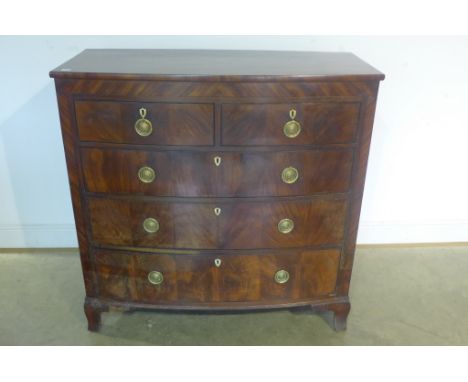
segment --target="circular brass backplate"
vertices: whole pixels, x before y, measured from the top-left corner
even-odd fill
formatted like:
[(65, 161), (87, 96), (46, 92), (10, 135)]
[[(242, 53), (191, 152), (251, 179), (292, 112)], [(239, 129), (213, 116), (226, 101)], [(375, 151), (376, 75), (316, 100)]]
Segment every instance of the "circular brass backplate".
[(294, 120), (290, 120), (284, 124), (283, 129), (284, 135), (289, 138), (293, 138), (297, 137), (300, 133), (301, 131), (301, 127), (300, 123)]
[(290, 184), (294, 183), (298, 180), (299, 174), (297, 169), (293, 167), (288, 167), (284, 169), (283, 168), (282, 174), (281, 176), (284, 183)]
[(134, 127), (137, 134), (143, 137), (149, 136), (152, 133), (153, 129), (151, 121), (145, 118), (141, 118), (136, 121)]
[(287, 234), (291, 232), (294, 228), (294, 223), (291, 219), (285, 218), (286, 219), (281, 219), (278, 224), (278, 231), (284, 234)]
[(161, 272), (157, 271), (150, 271), (148, 275), (148, 279), (150, 283), (156, 285), (160, 285), (163, 281), (164, 280), (163, 275)]
[(158, 221), (156, 219), (152, 218), (146, 218), (143, 222), (143, 227), (146, 232), (151, 233), (155, 233), (159, 230), (160, 226)]
[(138, 172), (138, 177), (141, 182), (146, 183), (150, 183), (154, 181), (156, 175), (154, 170), (150, 167), (144, 166), (145, 167), (141, 167)]
[(278, 284), (282, 284), (286, 283), (289, 279), (289, 273), (285, 270), (278, 270), (275, 274), (275, 280)]

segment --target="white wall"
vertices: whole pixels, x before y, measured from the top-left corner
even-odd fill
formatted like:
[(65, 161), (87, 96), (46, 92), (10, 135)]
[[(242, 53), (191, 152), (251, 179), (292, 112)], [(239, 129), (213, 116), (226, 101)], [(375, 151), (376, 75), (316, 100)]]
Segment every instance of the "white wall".
[(76, 241), (53, 82), (48, 76), (48, 71), (85, 48), (181, 48), (352, 51), (387, 75), (380, 89), (358, 241), (362, 243), (383, 243), (468, 241), (468, 151), (466, 147), (468, 140), (468, 38), (398, 37), (309, 37), (174, 36), (140, 37), (136, 36), (112, 37), (0, 37), (0, 205), (0, 247), (55, 247), (76, 246)]

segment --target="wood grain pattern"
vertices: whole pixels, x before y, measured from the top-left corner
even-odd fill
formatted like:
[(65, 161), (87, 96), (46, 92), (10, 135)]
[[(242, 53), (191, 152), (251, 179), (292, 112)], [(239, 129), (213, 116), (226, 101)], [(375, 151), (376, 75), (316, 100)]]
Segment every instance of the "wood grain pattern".
[[(348, 295), (378, 89), (382, 74), (352, 55), (335, 54), (183, 51), (96, 51), (85, 52), (50, 73), (55, 79), (64, 144), (86, 292), (85, 307), (89, 330), (99, 330), (101, 313), (111, 306), (133, 308), (234, 310), (310, 306), (313, 310), (333, 312), (330, 323), (335, 330), (344, 330), (350, 308)], [(140, 107), (146, 107), (154, 128), (153, 134), (144, 139), (136, 135), (133, 126)], [(281, 131), (290, 107), (295, 107), (303, 130), (296, 139), (285, 138)], [(156, 171), (156, 182), (144, 185), (136, 179), (137, 167), (150, 164)], [(147, 285), (147, 272), (156, 267), (162, 269), (166, 278), (162, 288)], [(299, 180), (293, 184), (283, 184), (279, 173), (287, 165), (299, 170)], [(142, 220), (149, 216), (156, 216), (161, 224), (158, 233), (148, 234), (142, 228)], [(277, 285), (271, 278), (278, 267), (288, 269), (292, 278), (286, 285)], [(277, 229), (279, 218), (293, 218), (295, 226), (291, 234), (280, 234)], [(219, 167), (212, 166), (212, 158), (217, 155), (223, 159)], [(221, 267), (212, 266), (214, 258), (223, 258)], [(222, 209), (218, 217), (213, 213), (216, 207)]]
[(345, 243), (343, 249), (343, 255), (341, 261), (341, 270), (337, 288), (342, 295), (348, 295), (349, 291), (357, 237), (366, 175), (367, 165), (372, 133), (374, 117), (376, 105), (376, 97), (374, 98), (368, 98), (363, 104), (363, 108), (361, 116), (361, 128), (359, 134), (359, 143), (356, 152), (356, 157), (353, 163), (352, 190), (347, 218)]
[[(289, 104), (222, 104), (222, 145), (294, 145), (350, 143), (354, 141), (359, 113), (359, 103), (338, 103), (334, 102), (322, 103), (301, 103), (296, 102)], [(289, 112), (293, 108), (297, 113), (295, 120), (301, 124), (301, 132), (297, 137), (291, 138), (285, 136), (283, 132), (283, 125), (290, 120)]]
[[(343, 240), (344, 220), (346, 209), (346, 199), (341, 196), (334, 199), (322, 199), (264, 202), (235, 200), (227, 202), (222, 200), (206, 202), (149, 202), (104, 198), (89, 198), (88, 203), (93, 239), (96, 244), (107, 245), (145, 247), (211, 249), (216, 248), (233, 249), (298, 247), (329, 244), (339, 244)], [(288, 234), (279, 233), (277, 226), (279, 221), (285, 218), (294, 220), (294, 230)], [(160, 223), (160, 230), (155, 233), (147, 233), (143, 228), (143, 221), (147, 218), (154, 218)], [(217, 207), (221, 209), (220, 215), (216, 216), (213, 210)]]
[(57, 88), (57, 101), (58, 101), (62, 138), (65, 151), (65, 156), (67, 167), (70, 191), (72, 199), (73, 210), (77, 233), (77, 238), (79, 246), (80, 256), (85, 287), (86, 295), (90, 297), (95, 297), (97, 285), (96, 277), (93, 266), (92, 254), (90, 250), (88, 231), (88, 227), (86, 223), (86, 213), (84, 197), (81, 192), (81, 181), (79, 151), (76, 144), (76, 132), (74, 124), (74, 120), (73, 105), (70, 98), (62, 93)]
[[(339, 263), (340, 251), (335, 249), (319, 250), (274, 251), (270, 254), (226, 255), (211, 254), (191, 255), (162, 255), (142, 254), (136, 255), (123, 252), (103, 251), (96, 251), (96, 264), (100, 288), (100, 297), (121, 301), (130, 301), (146, 303), (189, 304), (200, 302), (208, 303), (245, 302), (249, 301), (270, 303), (300, 300), (330, 295), (334, 292)], [(160, 271), (165, 279), (161, 285), (152, 285), (148, 280), (149, 271)], [(274, 279), (275, 272), (282, 269), (286, 270), (291, 278), (284, 284), (277, 284)], [(215, 259), (222, 260), (218, 268), (214, 263)]]
[[(76, 116), (79, 136), (82, 141), (143, 144), (174, 145), (213, 145), (213, 121), (214, 113), (212, 104), (201, 104), (128, 102), (82, 101), (75, 101)], [(149, 136), (143, 137), (137, 134), (134, 127), (136, 121), (141, 118), (139, 112), (139, 108), (145, 108), (147, 112), (146, 118), (152, 123), (153, 131)]]
[(131, 80), (125, 81), (96, 79), (92, 80), (80, 79), (56, 79), (56, 85), (63, 94), (71, 94), (81, 97), (113, 100), (118, 99), (131, 101), (162, 102), (192, 102), (196, 100), (200, 102), (233, 101), (246, 102), (265, 102), (270, 103), (276, 101), (287, 103), (301, 100), (306, 97), (313, 98), (318, 101), (331, 97), (340, 97), (346, 100), (352, 100), (356, 101), (356, 97), (372, 97), (375, 93), (376, 81), (364, 82), (335, 82), (331, 81), (315, 82), (227, 82), (141, 81)]
[(257, 81), (274, 80), (320, 81), (326, 79), (338, 78), (343, 81), (357, 80), (380, 80), (385, 76), (380, 72), (351, 53), (346, 52), (254, 51), (218, 50), (187, 50), (87, 49), (51, 72), (50, 75), (55, 78), (107, 78), (151, 80), (155, 81), (166, 80), (178, 81), (182, 80), (225, 81)]
[[(347, 192), (349, 187), (353, 154), (351, 149), (338, 150), (334, 149), (263, 152), (213, 152), (119, 150), (87, 148), (81, 151), (86, 189), (91, 192), (131, 195), (191, 197), (299, 196), (320, 193), (340, 193)], [(139, 168), (149, 166), (155, 171), (156, 177), (152, 183), (143, 183), (137, 176)], [(282, 179), (282, 171), (288, 167), (295, 167), (300, 175), (294, 184), (286, 184)], [(218, 167), (214, 163), (214, 156), (221, 157), (221, 163)]]

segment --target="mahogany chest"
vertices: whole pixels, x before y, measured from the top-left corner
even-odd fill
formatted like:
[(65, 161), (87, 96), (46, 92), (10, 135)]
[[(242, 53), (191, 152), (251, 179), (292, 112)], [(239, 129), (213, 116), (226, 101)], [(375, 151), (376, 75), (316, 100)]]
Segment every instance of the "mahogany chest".
[(90, 330), (99, 330), (101, 313), (112, 307), (128, 309), (227, 310), (286, 308), (309, 306), (315, 310), (332, 312), (331, 324), (337, 330), (344, 330), (350, 307), (348, 295), (378, 87), (384, 75), (350, 53), (182, 50), (86, 50), (49, 73), (55, 80), (63, 138), (86, 292), (84, 307)]

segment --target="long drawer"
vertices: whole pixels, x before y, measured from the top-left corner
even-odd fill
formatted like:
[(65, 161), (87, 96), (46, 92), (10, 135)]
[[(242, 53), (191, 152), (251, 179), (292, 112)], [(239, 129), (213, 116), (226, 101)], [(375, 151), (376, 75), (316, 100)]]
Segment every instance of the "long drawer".
[(258, 145), (281, 145), (342, 144), (354, 142), (356, 134), (359, 116), (360, 103), (320, 102), (311, 103), (285, 104), (222, 104), (222, 144), (247, 146)]
[(171, 255), (108, 251), (96, 251), (95, 255), (100, 297), (119, 301), (130, 301), (144, 303), (173, 303), (181, 306), (196, 302), (242, 302), (255, 301), (260, 304), (264, 302), (291, 301), (329, 295), (334, 292), (338, 269), (340, 254), (339, 249), (273, 251), (266, 254), (247, 253), (227, 254)]
[(318, 193), (342, 193), (348, 190), (350, 183), (353, 154), (351, 149), (327, 149), (303, 151), (247, 152), (148, 151), (144, 150), (121, 150), (90, 148), (84, 148), (82, 152), (83, 169), (86, 188), (89, 192), (161, 196), (200, 197), (288, 196), (307, 195)]
[(80, 140), (100, 142), (165, 145), (214, 145), (214, 109), (213, 104), (193, 103), (154, 103), (80, 100), (75, 102), (76, 119)]
[(342, 243), (347, 200), (343, 197), (312, 199), (288, 201), (268, 201), (218, 200), (195, 202), (190, 200), (174, 202), (128, 200), (91, 197), (88, 202), (93, 242), (97, 245), (108, 245), (133, 247), (184, 248), (207, 249), (239, 249), (300, 247)]

